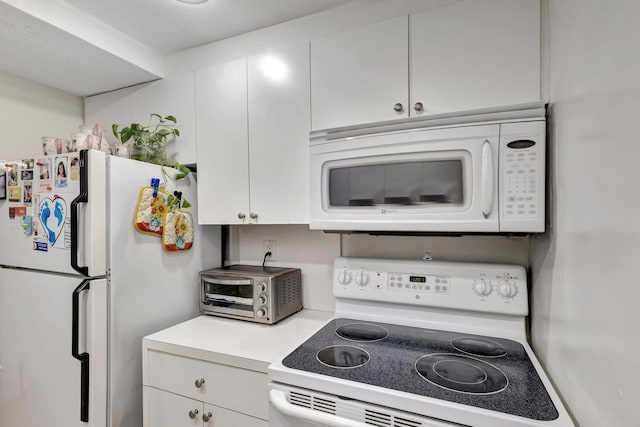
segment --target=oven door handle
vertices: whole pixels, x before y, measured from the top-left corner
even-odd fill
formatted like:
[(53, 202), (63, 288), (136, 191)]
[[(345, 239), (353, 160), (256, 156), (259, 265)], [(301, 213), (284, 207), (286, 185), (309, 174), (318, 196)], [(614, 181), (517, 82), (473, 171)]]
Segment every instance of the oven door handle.
[(316, 424), (334, 427), (370, 427), (370, 425), (355, 421), (350, 420), (337, 416), (326, 414), (290, 404), (287, 400), (285, 392), (273, 389), (269, 393), (271, 403), (277, 410), (286, 415)]

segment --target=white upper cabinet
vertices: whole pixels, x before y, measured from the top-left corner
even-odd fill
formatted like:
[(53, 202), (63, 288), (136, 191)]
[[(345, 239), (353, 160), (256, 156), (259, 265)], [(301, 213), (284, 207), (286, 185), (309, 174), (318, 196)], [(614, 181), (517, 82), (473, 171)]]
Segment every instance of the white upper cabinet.
[(309, 49), (308, 42), (278, 49), (204, 70), (196, 70), (196, 88), (199, 224), (275, 224), (308, 223), (308, 135), (310, 126), (309, 73)]
[(312, 128), (316, 130), (404, 118), (539, 101), (540, 97), (540, 5), (538, 0), (463, 0), (415, 14), (402, 16), (349, 31), (311, 41), (311, 82)]
[(249, 194), (247, 92), (246, 58), (210, 68), (196, 71), (196, 106), (197, 140), (199, 224), (233, 224), (249, 222)]
[(289, 223), (308, 223), (309, 209), (308, 138), (310, 127), (309, 44), (303, 43), (275, 50), (248, 58), (249, 153), (251, 210), (257, 217), (255, 222), (284, 224)]
[[(540, 6), (538, 0), (474, 0), (460, 2), (421, 13), (410, 15), (410, 73), (411, 115), (444, 113), (536, 101), (540, 100)], [(415, 108), (417, 103), (422, 103), (423, 109)]]
[(407, 16), (401, 16), (396, 18), (311, 41), (311, 89), (312, 129), (323, 129), (343, 126), (359, 123), (381, 121), (407, 117), (408, 87), (408, 23)]

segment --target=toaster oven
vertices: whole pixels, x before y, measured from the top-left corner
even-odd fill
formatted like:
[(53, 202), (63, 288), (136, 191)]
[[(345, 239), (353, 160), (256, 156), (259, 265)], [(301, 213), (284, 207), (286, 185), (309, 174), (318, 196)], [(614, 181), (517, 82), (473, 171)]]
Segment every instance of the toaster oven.
[(203, 314), (220, 316), (268, 324), (272, 324), (302, 309), (301, 280), (301, 270), (296, 268), (266, 267), (247, 265), (232, 265), (224, 267), (206, 270), (199, 273), (200, 293), (200, 310)]

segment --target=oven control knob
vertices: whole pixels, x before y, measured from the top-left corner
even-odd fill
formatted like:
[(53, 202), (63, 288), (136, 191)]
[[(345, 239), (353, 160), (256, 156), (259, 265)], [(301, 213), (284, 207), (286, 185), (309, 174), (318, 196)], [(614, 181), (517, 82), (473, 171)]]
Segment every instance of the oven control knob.
[(266, 282), (262, 281), (258, 283), (257, 287), (259, 292), (265, 292), (267, 290), (267, 286)]
[(259, 305), (263, 305), (267, 303), (267, 297), (264, 295), (260, 295), (258, 299), (259, 303)]
[(510, 299), (515, 297), (516, 296), (518, 292), (518, 288), (516, 284), (514, 282), (510, 281), (505, 281), (499, 285), (498, 288), (498, 292), (502, 297)]
[(363, 287), (367, 285), (369, 282), (370, 278), (369, 273), (368, 273), (364, 271), (359, 271), (361, 272), (356, 273), (355, 279), (355, 283), (359, 286)]
[(346, 269), (338, 273), (338, 283), (345, 285), (349, 284), (351, 281), (352, 277), (351, 273), (347, 270)]
[(267, 314), (267, 310), (264, 308), (260, 308), (257, 312), (257, 317), (262, 318), (264, 318)]
[(487, 296), (492, 293), (492, 287), (490, 283), (484, 280), (475, 280), (473, 286), (473, 290), (477, 295), (482, 297)]

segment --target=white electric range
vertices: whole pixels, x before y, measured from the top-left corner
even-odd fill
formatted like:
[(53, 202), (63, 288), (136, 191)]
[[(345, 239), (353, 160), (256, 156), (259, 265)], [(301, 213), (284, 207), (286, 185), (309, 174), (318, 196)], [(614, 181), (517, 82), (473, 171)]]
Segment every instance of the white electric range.
[(293, 351), (269, 367), (270, 427), (307, 427), (321, 425), (343, 427), (444, 427), (449, 426), (504, 427), (526, 426), (575, 427), (567, 412), (527, 342), (525, 321), (528, 311), (526, 271), (521, 266), (511, 265), (389, 260), (339, 257), (335, 260), (333, 277), (337, 316)]

